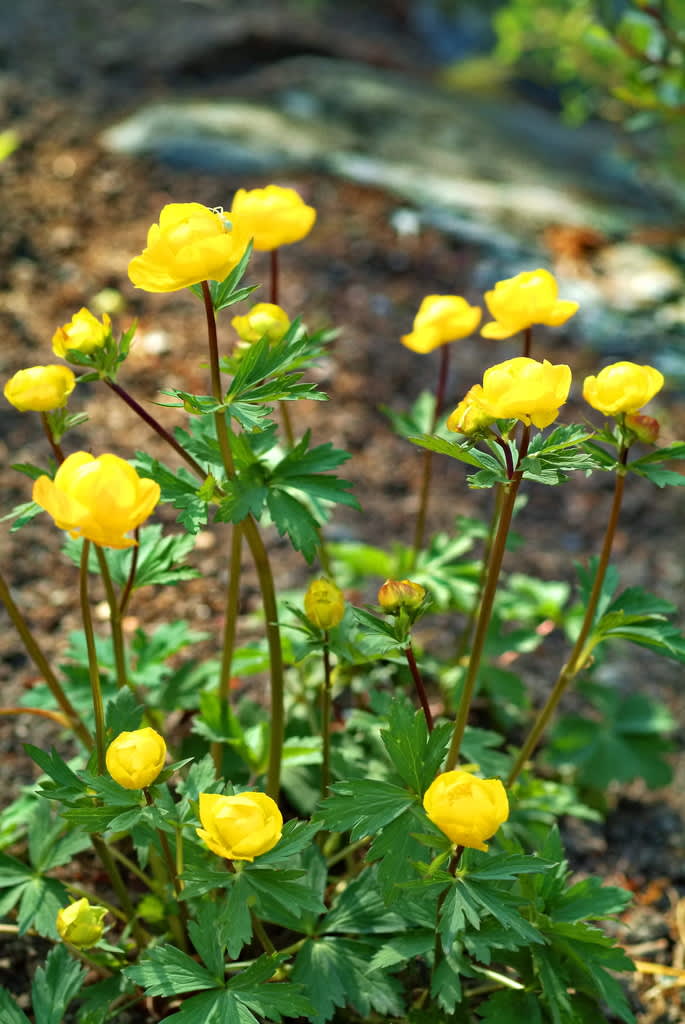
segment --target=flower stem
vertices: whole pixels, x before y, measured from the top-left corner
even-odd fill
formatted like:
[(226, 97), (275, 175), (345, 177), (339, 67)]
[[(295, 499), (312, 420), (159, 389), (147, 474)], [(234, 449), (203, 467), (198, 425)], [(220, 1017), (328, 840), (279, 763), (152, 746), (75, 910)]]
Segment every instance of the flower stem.
[[(177, 943), (182, 950), (187, 951), (188, 946), (186, 937), (187, 915), (187, 909), (185, 904), (180, 902), (183, 890), (183, 885), (177, 872), (175, 863), (167, 837), (161, 828), (157, 827), (156, 830), (160, 843), (164, 860), (170, 880), (173, 886), (176, 897), (179, 902), (179, 915), (169, 914), (169, 923)], [(151, 808), (154, 804), (154, 799), (148, 787), (144, 787), (143, 792), (146, 803)]]
[(137, 568), (139, 553), (139, 545), (140, 527), (135, 527), (134, 534), (135, 544), (131, 550), (132, 552), (131, 562), (127, 579), (119, 601), (119, 614), (122, 619), (128, 606), (134, 585)]
[(586, 646), (593, 626), (596, 612), (609, 562), (619, 517), (625, 483), (628, 448), (622, 445), (619, 455), (612, 505), (592, 588), (579, 633), (568, 659), (562, 668), (555, 684), (545, 704), (538, 714), (507, 779), (507, 786), (511, 786), (522, 770), (535, 749), (567, 687), (584, 667), (590, 654), (591, 648)]
[[(517, 469), (509, 482), (505, 485), (501, 511), (488, 561), (486, 582), (483, 592), (475, 630), (474, 638), (459, 709), (445, 767), (447, 771), (454, 769), (457, 763), (475, 688), (491, 616), (516, 498), (523, 473)], [(526, 426), (521, 442), (518, 459), (519, 465), (527, 453), (530, 433), (530, 427)]]
[(104, 774), (105, 768), (105, 726), (104, 709), (100, 682), (93, 626), (88, 591), (88, 560), (90, 545), (90, 540), (84, 539), (82, 548), (80, 568), (80, 601), (83, 626), (87, 648), (90, 684), (95, 724), (95, 745), (97, 757), (97, 774)]
[(0, 599), (4, 605), (13, 624), (22, 641), (27, 652), (43, 677), (54, 699), (68, 720), (70, 727), (88, 750), (93, 750), (93, 739), (77, 711), (69, 699), (14, 601), (4, 579), (0, 573)]
[(0, 708), (0, 716), (7, 716), (23, 714), (30, 714), (50, 720), (54, 722), (63, 728), (70, 728), (70, 723), (67, 717), (59, 712), (52, 710), (34, 707), (15, 706)]
[[(415, 526), (412, 550), (408, 571), (411, 572), (415, 567), (418, 555), (423, 546), (432, 478), (433, 452), (428, 449), (424, 449), (423, 456), (423, 469), (418, 511)], [(440, 351), (441, 355), (438, 382), (436, 387), (434, 408), (429, 433), (434, 432), (442, 411), (449, 368), (449, 345), (442, 345)]]
[[(270, 251), (270, 302), (275, 305), (279, 304), (279, 251), (277, 247)], [(279, 404), (286, 445), (289, 450), (294, 447), (294, 432), (287, 402), (282, 400)]]
[(524, 337), (523, 350), (522, 355), (527, 358), (530, 358), (531, 354), (532, 346), (532, 327), (528, 326), (524, 331)]
[(47, 416), (45, 412), (40, 413), (43, 428), (58, 465), (65, 461), (65, 456), (60, 444), (56, 441)]
[(429, 732), (433, 730), (434, 726), (434, 722), (423, 680), (415, 658), (411, 642), (405, 649), (405, 655), (416, 689), (424, 714)]
[[(240, 524), (233, 524), (232, 529), (230, 562), (228, 576), (219, 687), (220, 716), (222, 734), (225, 735), (228, 724), (228, 712), (230, 705), (231, 671), (235, 644), (240, 592), (240, 568), (243, 531)], [(222, 775), (222, 763), (223, 741), (218, 740), (211, 743), (211, 752), (217, 775)]]
[(106, 555), (101, 546), (96, 544), (95, 550), (110, 612), (110, 623), (118, 689), (131, 685), (128, 679), (120, 612)]
[[(273, 799), (277, 799), (280, 788), (282, 753), (285, 732), (284, 709), (283, 660), (274, 583), (267, 552), (254, 518), (250, 514), (241, 525), (254, 560), (259, 582), (266, 622), (266, 633), (270, 659), (271, 722), (269, 759), (266, 791)], [(219, 361), (216, 321), (208, 283), (203, 280), (202, 288), (207, 321), (212, 392), (218, 402), (223, 399)], [(226, 475), (230, 480), (235, 474), (225, 413), (221, 410), (214, 414), (215, 426)]]
[(276, 950), (266, 932), (263, 926), (252, 910), (250, 910), (251, 919), (254, 933), (261, 945), (267, 955), (272, 956), (276, 954)]
[(131, 924), (133, 934), (139, 947), (144, 948), (147, 944), (149, 937), (139, 922), (127, 888), (123, 880), (116, 864), (105, 841), (97, 834), (91, 834), (90, 838), (94, 848), (108, 875), (113, 888), (128, 919)]
[(332, 689), (329, 638), (328, 631), (324, 631), (323, 648), (323, 657), (324, 677), (321, 685), (320, 694), (322, 754), (321, 793), (323, 800), (328, 794), (331, 776), (330, 761), (331, 748), (330, 744), (331, 694)]

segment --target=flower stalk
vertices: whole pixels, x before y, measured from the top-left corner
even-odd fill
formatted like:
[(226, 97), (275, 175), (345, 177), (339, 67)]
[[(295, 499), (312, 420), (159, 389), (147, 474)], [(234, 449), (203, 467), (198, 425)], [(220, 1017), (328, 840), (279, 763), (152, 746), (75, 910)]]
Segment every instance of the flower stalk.
[(97, 761), (97, 774), (102, 775), (105, 771), (105, 723), (103, 699), (101, 690), (93, 625), (88, 590), (88, 561), (90, 545), (90, 540), (84, 539), (82, 548), (80, 568), (80, 603), (83, 626), (87, 649), (90, 685), (95, 724), (95, 745)]
[[(423, 468), (418, 511), (416, 518), (412, 550), (408, 568), (410, 572), (414, 569), (420, 552), (424, 544), (426, 524), (432, 479), (433, 453), (430, 449), (424, 449), (423, 456)], [(443, 408), (449, 369), (449, 345), (442, 345), (440, 349), (440, 366), (435, 395), (435, 400), (429, 433), (434, 433)]]

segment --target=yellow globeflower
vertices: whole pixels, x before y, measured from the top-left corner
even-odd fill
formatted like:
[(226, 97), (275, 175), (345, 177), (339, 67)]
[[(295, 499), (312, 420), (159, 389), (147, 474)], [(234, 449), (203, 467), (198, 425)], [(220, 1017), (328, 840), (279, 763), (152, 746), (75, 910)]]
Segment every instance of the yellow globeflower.
[(406, 579), (400, 581), (389, 579), (380, 587), (377, 597), (378, 603), (387, 614), (394, 614), (405, 608), (410, 612), (418, 610), (426, 597), (426, 590), (422, 585)]
[(232, 860), (253, 861), (255, 857), (267, 852), (277, 844), (282, 835), (283, 819), (278, 806), (272, 798), (260, 792), (246, 792), (232, 796), (216, 794), (201, 793), (199, 799), (199, 811), (202, 828), (196, 829), (198, 836), (204, 841), (211, 851), (222, 857)]
[(493, 419), (505, 419), (514, 418), (542, 429), (547, 426), (557, 417), (559, 408), (567, 399), (571, 381), (571, 369), (565, 364), (551, 364), (546, 359), (542, 362), (526, 357), (516, 357), (493, 366), (484, 372), (482, 389), (477, 398), (478, 405)]
[(414, 320), (413, 331), (401, 338), (402, 343), (413, 351), (424, 354), (447, 343), (464, 338), (473, 333), (480, 321), (482, 313), (480, 308), (472, 306), (461, 296), (451, 295), (430, 295), (424, 298)]
[(471, 436), (485, 432), (495, 418), (483, 409), (479, 402), (483, 389), (481, 385), (474, 385), (447, 419), (446, 426), (451, 431)]
[(78, 949), (84, 950), (92, 947), (100, 941), (105, 930), (104, 919), (107, 912), (106, 908), (96, 905), (91, 905), (85, 896), (66, 907), (59, 910), (57, 914), (56, 925), (58, 933), (63, 940)]
[(305, 614), (312, 624), (323, 630), (328, 630), (338, 625), (344, 616), (345, 608), (345, 599), (343, 594), (336, 584), (324, 578), (320, 578), (311, 582), (305, 595), (304, 602)]
[(557, 283), (553, 275), (543, 268), (532, 271), (520, 273), (514, 277), (497, 282), (494, 289), (485, 293), (485, 300), (494, 321), (483, 326), (481, 334), (487, 338), (504, 339), (536, 324), (559, 326), (565, 323), (578, 310), (578, 302), (559, 300)]
[(316, 210), (305, 204), (300, 195), (293, 189), (272, 185), (251, 190), (239, 189), (235, 194), (231, 209), (231, 215), (248, 238), (252, 238), (254, 250), (269, 251), (283, 245), (300, 241), (311, 231), (316, 219)]
[(112, 454), (106, 454), (96, 458), (85, 452), (75, 452), (61, 464), (53, 480), (46, 476), (38, 477), (33, 486), (33, 500), (47, 511), (60, 529), (68, 530), (72, 537), (84, 537), (102, 546), (124, 549), (136, 543), (127, 534), (146, 520), (159, 500), (160, 489), (157, 483), (149, 479), (139, 477), (135, 469), (122, 459)]
[(583, 398), (594, 408), (606, 415), (615, 416), (624, 413), (636, 413), (660, 391), (664, 383), (664, 376), (656, 369), (648, 365), (641, 366), (626, 360), (606, 366), (595, 376), (588, 376), (585, 380), (583, 388)]
[(134, 790), (146, 788), (154, 782), (164, 766), (166, 754), (166, 745), (162, 736), (149, 726), (138, 730), (121, 732), (112, 742), (106, 752), (106, 767), (112, 778), (124, 788)]
[(147, 245), (143, 252), (129, 263), (128, 274), (133, 284), (144, 290), (157, 293), (172, 292), (209, 279), (223, 281), (240, 261), (250, 238), (225, 215), (197, 203), (167, 204), (162, 210), (158, 224), (153, 224), (148, 232)]
[(481, 779), (463, 770), (452, 770), (437, 776), (424, 795), (423, 806), (430, 820), (456, 845), (486, 851), (488, 847), (485, 841), (493, 836), (503, 822), (508, 821), (509, 811), (508, 798), (502, 782), (497, 779)]
[(111, 324), (110, 317), (105, 312), (101, 322), (86, 308), (84, 307), (72, 317), (70, 322), (58, 328), (53, 336), (52, 343), (53, 352), (59, 357), (66, 358), (68, 350), (76, 350), (87, 355), (103, 345), (111, 332)]
[(271, 343), (279, 342), (290, 328), (291, 322), (286, 312), (278, 305), (271, 303), (259, 303), (254, 306), (244, 315), (236, 315), (230, 322), (243, 342), (253, 343), (258, 341), (266, 335)]
[(64, 406), (76, 383), (75, 375), (68, 367), (56, 365), (36, 366), (20, 370), (5, 384), (4, 395), (9, 402), (20, 411), (48, 412)]

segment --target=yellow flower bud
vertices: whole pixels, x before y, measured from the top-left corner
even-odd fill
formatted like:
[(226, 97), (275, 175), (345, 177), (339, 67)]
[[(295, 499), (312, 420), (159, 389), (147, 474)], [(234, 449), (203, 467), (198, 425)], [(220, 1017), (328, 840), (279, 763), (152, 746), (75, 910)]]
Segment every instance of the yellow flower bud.
[(154, 782), (164, 766), (166, 754), (166, 745), (162, 736), (149, 726), (133, 731), (120, 733), (109, 746), (106, 752), (106, 767), (112, 778), (124, 788), (134, 790), (146, 788)]
[(663, 387), (664, 377), (658, 370), (648, 365), (641, 366), (626, 360), (606, 366), (595, 376), (588, 376), (585, 380), (583, 388), (583, 398), (594, 408), (606, 415), (615, 416), (624, 413), (635, 413), (650, 401)]
[(60, 365), (49, 365), (47, 366), (36, 366), (20, 370), (7, 381), (4, 388), (4, 395), (9, 402), (20, 411), (48, 412), (64, 406), (76, 383), (74, 373), (67, 367)]
[(160, 214), (159, 224), (153, 224), (148, 232), (147, 245), (142, 254), (131, 260), (128, 269), (129, 277), (134, 285), (144, 290), (157, 293), (172, 292), (209, 279), (223, 281), (240, 261), (249, 242), (249, 236), (222, 214), (197, 203), (177, 203), (165, 205)]
[(402, 343), (413, 351), (424, 354), (447, 343), (464, 338), (473, 333), (480, 321), (482, 313), (481, 309), (470, 305), (463, 297), (454, 295), (429, 295), (423, 299), (413, 324), (413, 331), (401, 338)]
[(104, 907), (90, 904), (88, 899), (84, 897), (66, 907), (59, 909), (56, 920), (56, 926), (58, 933), (63, 940), (78, 949), (84, 950), (96, 945), (101, 939), (105, 929), (104, 918), (107, 912)]
[(260, 792), (246, 792), (231, 796), (217, 794), (201, 793), (199, 799), (199, 811), (202, 828), (196, 829), (198, 836), (204, 841), (211, 851), (222, 857), (232, 860), (253, 861), (255, 857), (267, 852), (277, 844), (282, 835), (283, 819), (278, 806), (272, 798)]
[(415, 611), (420, 607), (426, 596), (426, 589), (419, 584), (406, 579), (400, 581), (388, 579), (379, 589), (377, 597), (378, 603), (387, 614), (394, 614), (405, 608), (410, 612)]
[(543, 268), (532, 271), (520, 273), (514, 277), (497, 282), (494, 289), (485, 293), (485, 300), (494, 321), (483, 326), (481, 334), (486, 337), (496, 339), (505, 339), (535, 324), (561, 326), (578, 310), (578, 302), (559, 300), (557, 283), (553, 275)]
[(323, 630), (328, 630), (338, 625), (344, 616), (345, 606), (345, 600), (342, 592), (336, 584), (324, 578), (320, 578), (311, 582), (305, 595), (304, 602), (305, 613), (312, 624)]
[(531, 423), (540, 429), (550, 425), (558, 414), (559, 408), (567, 399), (571, 381), (571, 369), (565, 364), (554, 365), (545, 360), (541, 362), (525, 357), (516, 357), (487, 369), (484, 374), (482, 389), (477, 396), (478, 406), (493, 419), (521, 419), (526, 425)]
[(634, 413), (625, 415), (625, 425), (635, 436), (641, 442), (647, 444), (653, 444), (657, 441), (660, 431), (660, 426), (659, 421), (652, 417)]
[(452, 413), (448, 417), (446, 425), (449, 430), (469, 436), (476, 435), (485, 432), (492, 423), (494, 418), (483, 409), (479, 402), (483, 390), (481, 385), (474, 385)]
[(260, 251), (269, 251), (283, 245), (300, 241), (311, 231), (316, 219), (316, 211), (305, 203), (295, 189), (270, 185), (266, 187), (251, 190), (239, 189), (235, 194), (231, 209), (231, 215), (248, 238), (252, 238), (254, 249)]
[(84, 307), (72, 317), (70, 322), (58, 328), (53, 336), (52, 343), (53, 352), (59, 357), (66, 358), (67, 350), (76, 350), (87, 355), (103, 345), (111, 332), (111, 323), (110, 318), (105, 312), (101, 322), (86, 308)]
[(481, 779), (464, 770), (452, 770), (437, 776), (424, 795), (423, 806), (430, 820), (457, 845), (486, 851), (488, 847), (484, 841), (492, 837), (503, 822), (508, 821), (509, 811), (508, 798), (502, 782), (497, 779)]
[(126, 535), (148, 518), (158, 501), (160, 494), (159, 485), (150, 479), (139, 477), (135, 469), (122, 459), (112, 454), (106, 454), (96, 458), (85, 452), (75, 452), (61, 464), (53, 480), (46, 476), (38, 477), (33, 486), (33, 500), (50, 514), (58, 528), (69, 531), (72, 537), (84, 537), (102, 546), (124, 548), (134, 545), (134, 540)]
[(275, 343), (281, 340), (291, 326), (290, 320), (287, 314), (280, 306), (270, 303), (258, 303), (243, 316), (237, 315), (231, 320), (232, 325), (241, 339), (246, 342), (253, 343), (259, 341), (266, 335), (271, 343)]

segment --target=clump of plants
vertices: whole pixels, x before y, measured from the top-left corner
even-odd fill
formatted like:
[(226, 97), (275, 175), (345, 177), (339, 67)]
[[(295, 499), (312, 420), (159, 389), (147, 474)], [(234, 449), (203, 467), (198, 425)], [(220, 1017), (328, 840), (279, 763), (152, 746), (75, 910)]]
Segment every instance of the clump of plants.
[[(625, 910), (631, 895), (594, 877), (572, 880), (557, 824), (565, 814), (597, 818), (598, 790), (640, 776), (656, 786), (668, 781), (666, 713), (639, 691), (627, 699), (592, 675), (608, 641), (620, 638), (683, 662), (685, 645), (666, 602), (635, 587), (622, 588), (610, 558), (624, 490), (637, 474), (662, 487), (685, 482), (671, 464), (685, 456), (685, 443), (658, 447), (659, 423), (641, 411), (665, 383), (659, 370), (625, 361), (604, 367), (582, 384), (590, 423), (563, 423), (573, 371), (536, 357), (533, 328), (563, 325), (576, 311), (546, 269), (525, 271), (487, 291), (485, 337), (511, 340), (518, 354), (489, 368), (453, 409), (446, 398), (450, 344), (477, 331), (483, 312), (458, 295), (428, 295), (402, 343), (422, 355), (438, 350), (438, 384), (406, 413), (389, 411), (392, 427), (422, 449), (423, 477), (412, 543), (379, 547), (327, 541), (326, 524), (338, 504), (359, 508), (348, 482), (335, 474), (349, 455), (299, 429), (297, 402), (326, 398), (308, 377), (332, 332), (312, 331), (278, 305), (280, 247), (305, 238), (316, 215), (291, 188), (238, 190), (230, 211), (189, 203), (167, 205), (128, 270), (134, 286), (153, 293), (189, 290), (207, 327), (207, 394), (165, 388), (165, 403), (187, 412), (186, 426), (170, 431), (126, 378), (126, 360), (135, 335), (82, 308), (52, 338), (60, 363), (21, 370), (5, 384), (5, 397), (19, 410), (40, 413), (50, 451), (38, 462), (15, 467), (33, 481), (32, 499), (6, 516), (17, 530), (39, 513), (63, 532), (82, 619), (63, 664), (53, 665), (3, 579), (0, 596), (42, 678), (9, 713), (47, 717), (68, 755), (26, 744), (41, 777), (0, 814), (0, 902), (7, 930), (43, 936), (54, 943), (32, 986), (32, 1018), (0, 988), (2, 1024), (160, 1020), (183, 1024), (245, 1024), (292, 1019), (322, 1024), (333, 1019), (568, 1024), (634, 1019), (620, 975), (634, 964), (601, 924)], [(589, 564), (578, 567), (578, 588), (501, 570), (520, 494), (537, 486), (571, 487), (574, 473), (611, 473), (615, 485), (601, 548)], [(198, 574), (188, 563), (195, 535), (209, 523), (231, 523), (224, 622), (212, 660), (193, 655), (199, 636), (182, 620), (128, 634), (122, 622), (142, 588), (175, 586)], [(72, 407), (83, 381), (111, 389), (169, 447), (169, 465), (139, 450), (128, 457), (68, 450), (69, 431), (86, 418)], [(466, 464), (469, 486), (492, 491), (491, 521), (459, 519), (452, 535), (426, 532), (432, 475), (444, 458)], [(543, 642), (549, 622), (567, 631), (568, 650), (539, 707), (502, 653), (528, 652)], [(241, 645), (237, 632), (243, 548), (254, 563), (263, 608), (262, 641)], [(312, 568), (303, 593), (283, 592), (263, 534), (275, 528)], [(253, 249), (270, 253), (270, 301), (248, 306), (254, 286), (244, 283)], [(455, 642), (448, 657), (424, 644), (421, 623), (426, 614), (441, 617)], [(269, 678), (268, 707), (236, 692), (231, 680), (260, 674)], [(109, 609), (107, 629), (95, 631), (91, 605), (95, 577), (99, 575)], [(559, 702), (571, 686), (582, 690), (591, 714), (558, 715)], [(152, 519), (160, 502), (176, 508), (180, 530), (166, 533)], [(355, 607), (345, 595), (366, 592), (371, 603)], [(227, 310), (240, 303), (245, 311), (225, 323)]]

